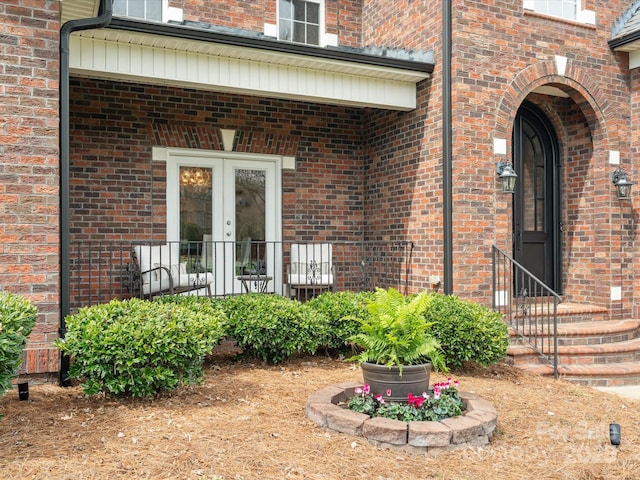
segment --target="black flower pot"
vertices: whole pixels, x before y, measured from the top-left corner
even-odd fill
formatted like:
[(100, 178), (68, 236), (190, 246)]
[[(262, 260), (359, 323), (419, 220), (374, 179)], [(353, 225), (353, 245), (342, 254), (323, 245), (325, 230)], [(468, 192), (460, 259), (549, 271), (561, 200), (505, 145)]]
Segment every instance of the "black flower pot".
[[(400, 373), (399, 367), (395, 366), (390, 367), (373, 363), (363, 362), (361, 365), (363, 375), (364, 383), (370, 385), (370, 391), (372, 395), (376, 395), (381, 394), (385, 401), (403, 402), (407, 403), (407, 395), (410, 393), (417, 396), (429, 391), (429, 380), (432, 367), (431, 363), (427, 363), (418, 365), (402, 365), (402, 376)], [(387, 390), (391, 390), (391, 396), (386, 395)]]

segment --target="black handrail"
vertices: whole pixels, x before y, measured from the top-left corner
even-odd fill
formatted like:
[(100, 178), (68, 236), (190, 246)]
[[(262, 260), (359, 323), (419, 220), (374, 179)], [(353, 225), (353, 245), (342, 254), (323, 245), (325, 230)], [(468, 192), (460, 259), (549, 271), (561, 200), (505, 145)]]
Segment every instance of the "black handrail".
[(562, 300), (560, 296), (524, 267), (496, 246), (492, 246), (492, 257), (493, 309), (503, 314), (505, 320), (516, 333), (521, 340), (529, 345), (546, 361), (553, 366), (554, 378), (558, 379), (558, 344), (557, 321), (557, 307)]

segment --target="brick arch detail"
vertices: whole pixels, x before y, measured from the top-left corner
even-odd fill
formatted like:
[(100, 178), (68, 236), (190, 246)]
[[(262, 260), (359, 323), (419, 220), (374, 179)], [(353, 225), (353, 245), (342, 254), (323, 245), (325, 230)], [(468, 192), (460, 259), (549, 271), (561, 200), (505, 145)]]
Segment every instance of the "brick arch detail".
[[(215, 127), (201, 127), (172, 124), (150, 124), (149, 129), (149, 134), (156, 146), (163, 147), (211, 150), (223, 150), (221, 128)], [(281, 135), (260, 131), (236, 130), (233, 148), (233, 152), (263, 154), (287, 156), (295, 156), (298, 148), (298, 138), (290, 135)]]
[(618, 119), (609, 113), (615, 109), (609, 108), (609, 103), (601, 94), (597, 85), (587, 73), (568, 62), (565, 75), (558, 75), (555, 70), (555, 61), (548, 61), (534, 64), (524, 69), (516, 75), (511, 83), (505, 90), (498, 107), (494, 134), (496, 138), (505, 138), (510, 143), (513, 122), (518, 109), (528, 95), (540, 86), (552, 84), (566, 91), (582, 111), (591, 129), (594, 143), (598, 143), (601, 150), (609, 150), (609, 143), (608, 126), (614, 129)]

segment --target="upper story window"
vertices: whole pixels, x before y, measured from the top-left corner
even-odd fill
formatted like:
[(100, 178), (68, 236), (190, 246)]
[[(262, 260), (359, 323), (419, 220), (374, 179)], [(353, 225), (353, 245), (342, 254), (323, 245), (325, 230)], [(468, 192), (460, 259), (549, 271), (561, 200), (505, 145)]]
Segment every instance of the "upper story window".
[(313, 45), (320, 45), (321, 41), (322, 14), (323, 0), (279, 0), (278, 9), (278, 38), (282, 40)]
[(167, 0), (114, 0), (113, 5), (113, 14), (117, 16), (124, 16), (156, 21), (163, 21), (163, 4)]
[(525, 8), (541, 13), (574, 21), (579, 20), (579, 14), (581, 10), (580, 0), (525, 0), (524, 4)]

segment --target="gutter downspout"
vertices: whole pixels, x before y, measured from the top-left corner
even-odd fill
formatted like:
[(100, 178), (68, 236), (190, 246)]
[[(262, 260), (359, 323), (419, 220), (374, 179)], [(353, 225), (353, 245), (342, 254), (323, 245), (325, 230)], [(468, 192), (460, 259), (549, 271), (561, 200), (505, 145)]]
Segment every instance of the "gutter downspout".
[[(102, 14), (97, 17), (71, 20), (63, 24), (60, 30), (60, 125), (59, 129), (60, 143), (60, 281), (60, 304), (59, 337), (64, 339), (66, 332), (66, 318), (70, 312), (70, 221), (69, 216), (70, 142), (69, 138), (70, 130), (69, 95), (70, 91), (69, 78), (69, 53), (70, 35), (76, 31), (107, 27), (111, 20), (113, 11), (112, 0), (101, 0), (101, 6)], [(61, 355), (59, 377), (61, 386), (71, 386), (69, 378), (70, 359), (68, 355)]]
[(443, 75), (442, 79), (443, 105), (442, 127), (443, 137), (443, 223), (444, 273), (444, 281), (443, 285), (444, 293), (448, 295), (453, 293), (453, 265), (452, 226), (452, 99), (451, 86), (452, 52), (452, 35), (451, 0), (442, 0), (442, 55)]

